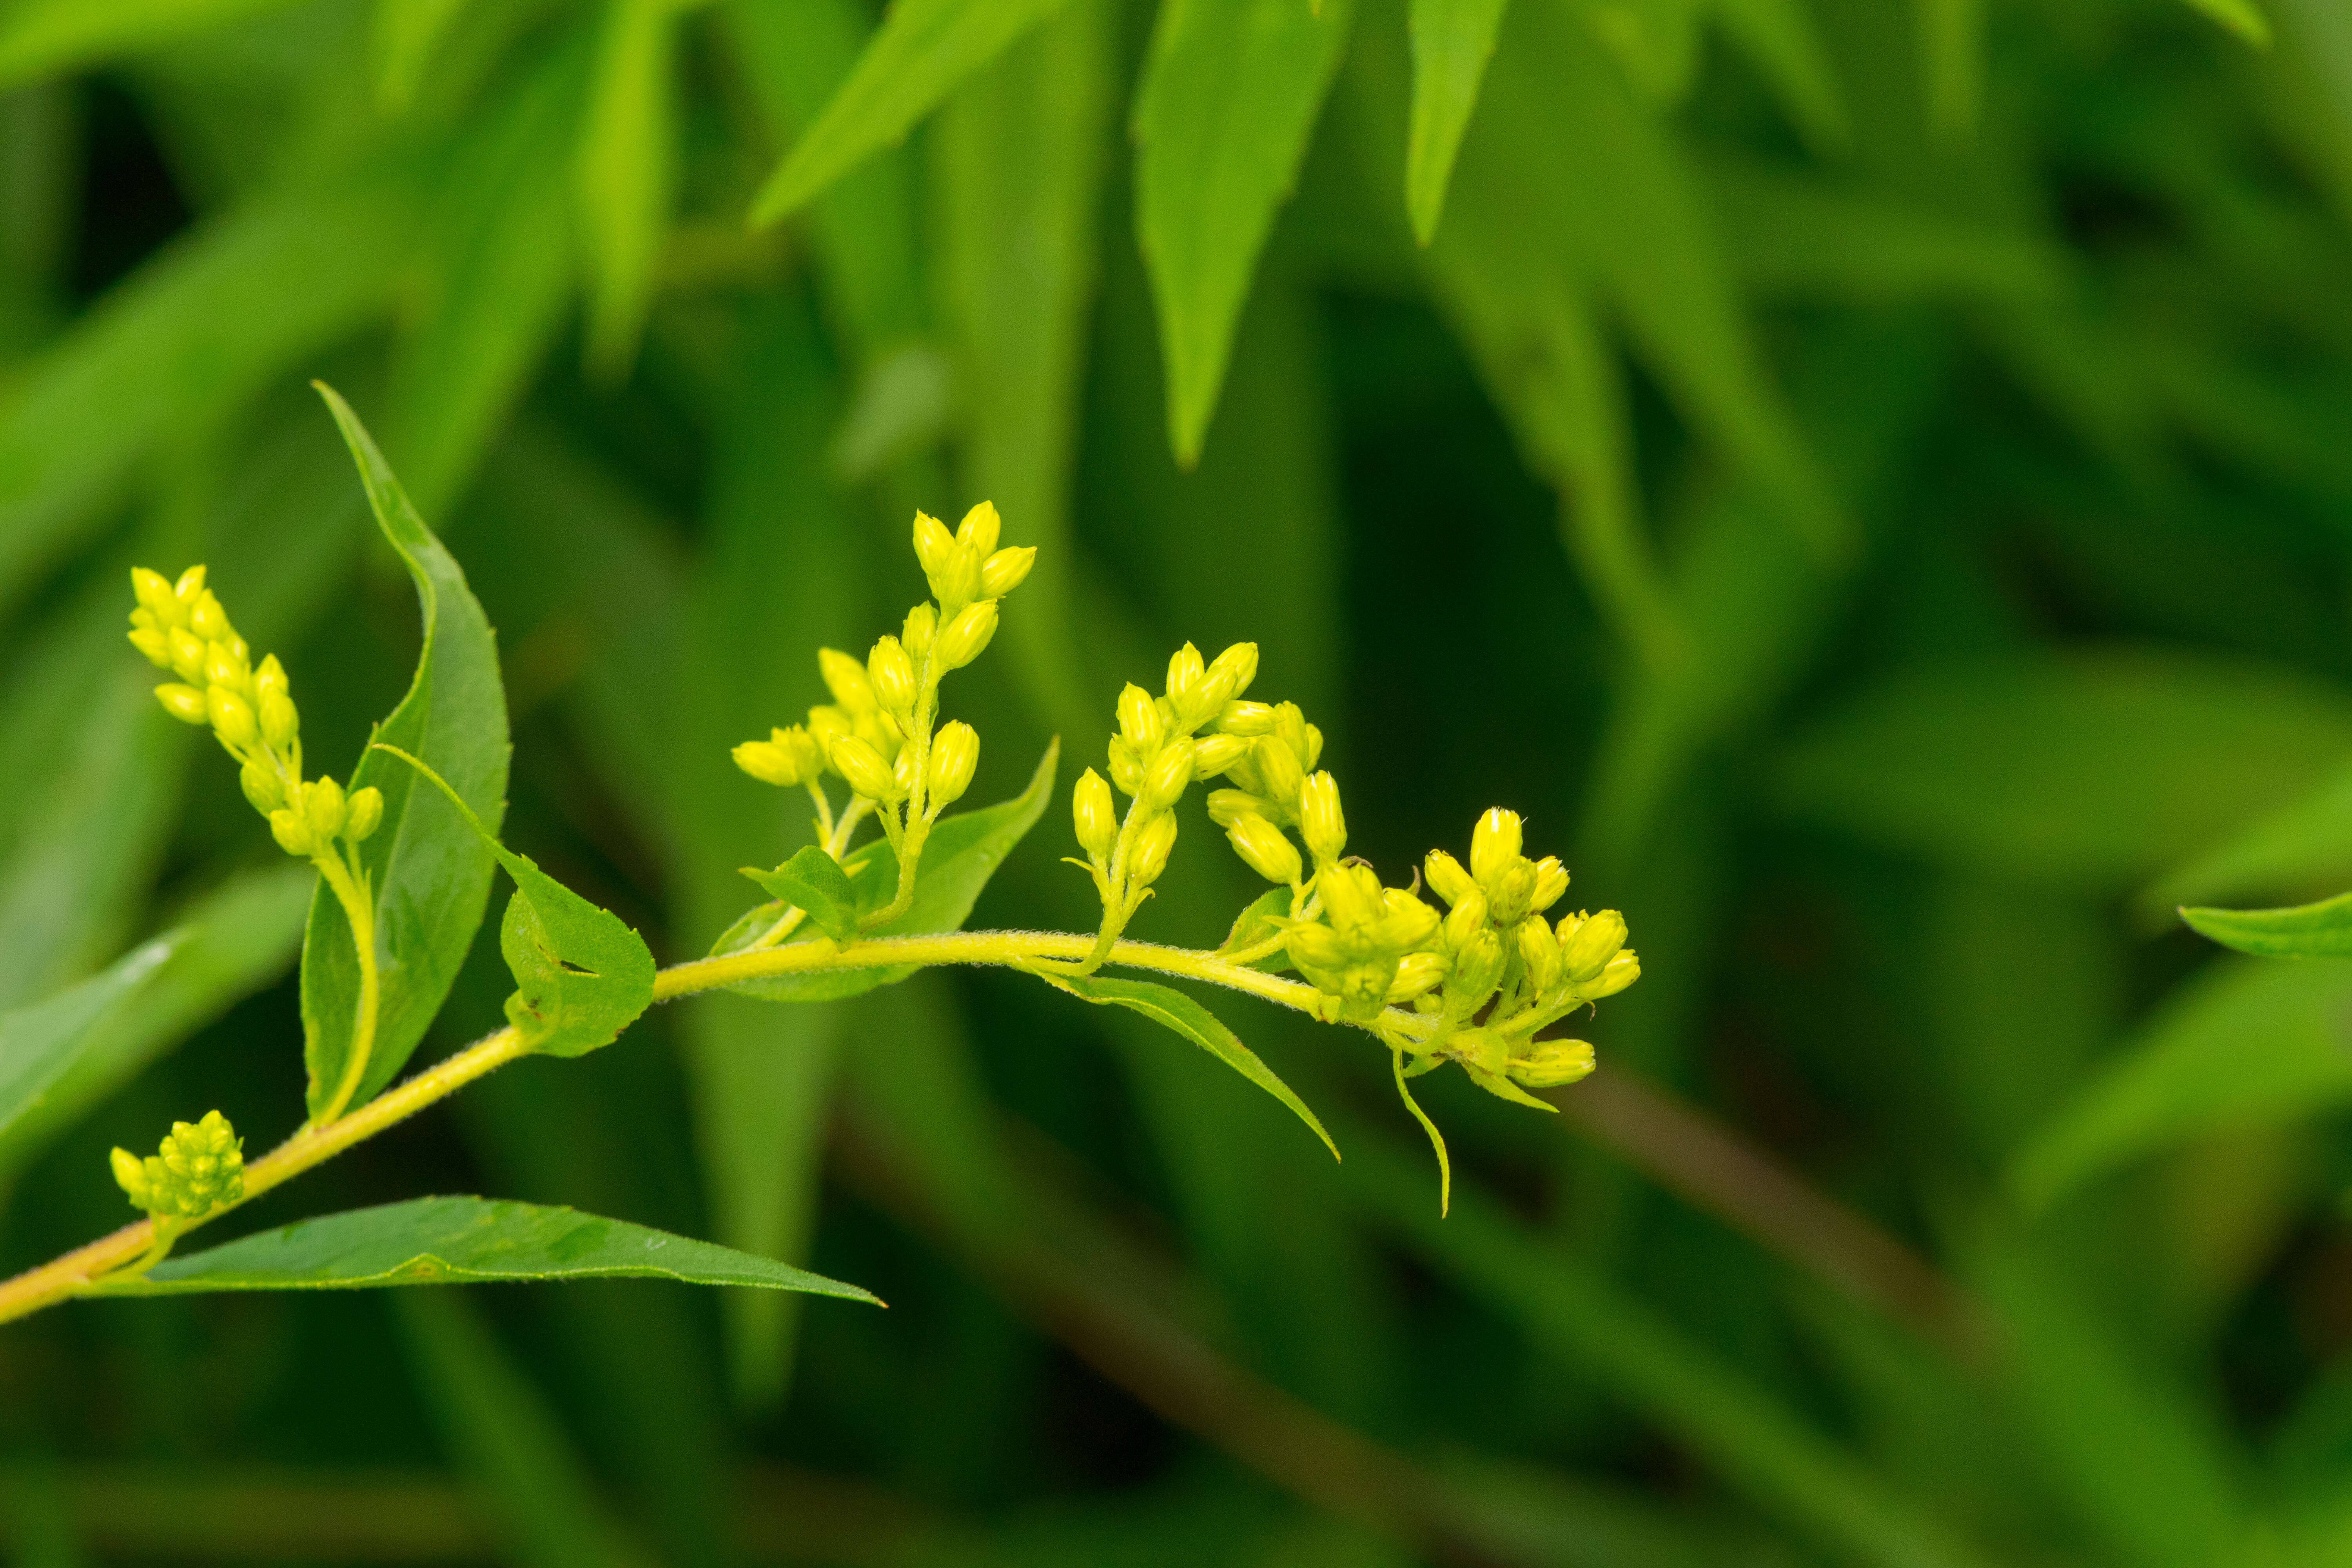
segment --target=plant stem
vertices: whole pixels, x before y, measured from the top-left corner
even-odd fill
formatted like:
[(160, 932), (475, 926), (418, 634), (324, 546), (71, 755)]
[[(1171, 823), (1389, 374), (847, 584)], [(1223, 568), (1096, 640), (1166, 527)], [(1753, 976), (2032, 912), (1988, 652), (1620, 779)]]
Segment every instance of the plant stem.
[[(982, 964), (1018, 967), (1034, 961), (1079, 958), (1096, 947), (1097, 937), (1085, 933), (990, 931), (858, 940), (845, 947), (814, 942), (701, 959), (663, 969), (656, 979), (656, 1002), (760, 978), (789, 973), (884, 968), (898, 965)], [(339, 1118), (307, 1123), (282, 1145), (245, 1168), (247, 1202), (384, 1130), (505, 1064), (530, 1054), (513, 1027), (499, 1030)], [(72, 1298), (146, 1253), (158, 1238), (152, 1220), (136, 1223), (0, 1284), (0, 1323)], [(1323, 1022), (1339, 1022), (1324, 995), (1310, 985), (1240, 965), (1202, 951), (1120, 940), (1110, 950), (1108, 963), (1226, 986), (1305, 1013)], [(1405, 1039), (1427, 1021), (1394, 1009), (1364, 1026), (1391, 1043)], [(184, 1226), (190, 1231), (230, 1211), (226, 1205)]]
[(362, 1082), (372, 1050), (378, 1019), (379, 977), (373, 934), (373, 906), (332, 847), (314, 856), (314, 862), (345, 911), (355, 946), (360, 973), (360, 990), (346, 1066), (332, 1100), (311, 1122), (317, 1126), (334, 1121), (351, 1103)]

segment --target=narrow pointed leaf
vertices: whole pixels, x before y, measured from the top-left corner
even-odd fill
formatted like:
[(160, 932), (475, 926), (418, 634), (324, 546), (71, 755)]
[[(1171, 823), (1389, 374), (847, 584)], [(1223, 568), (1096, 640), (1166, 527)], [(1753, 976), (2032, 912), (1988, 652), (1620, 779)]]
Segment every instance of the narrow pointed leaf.
[(674, 184), (676, 16), (671, 0), (608, 0), (575, 171), (579, 224), (590, 275), (588, 356), (593, 367), (610, 379), (619, 380), (627, 370), (653, 297), (657, 260), (667, 225)]
[(1327, 0), (1318, 9), (1293, 0), (1171, 0), (1161, 7), (1136, 111), (1138, 236), (1150, 275), (1167, 372), (1167, 406), (1171, 449), (1185, 468), (1198, 460), (1257, 259), (1304, 159), (1312, 129), (1344, 48), (1351, 0)]
[[(378, 787), (385, 799), (382, 825), (357, 853), (374, 898), (382, 997), (374, 1045), (353, 1102), (362, 1103), (383, 1087), (406, 1061), (445, 998), (484, 914), (495, 861), (473, 825), (410, 768), (373, 749), (362, 755), (347, 787)], [(423, 627), (422, 649), (410, 689), (371, 738), (415, 755), (441, 776), (488, 832), (495, 833), (502, 814), (509, 750), (505, 701), (493, 633), (459, 566), (425, 525), (360, 420), (338, 395), (320, 387), (359, 468), (375, 521), (409, 571), (418, 595)], [(322, 887), (314, 900), (304, 948), (301, 990), (311, 1113), (323, 1110), (341, 1080), (352, 1042), (359, 978), (351, 930), (334, 897)]]
[(191, 938), (184, 929), (163, 934), (140, 945), (103, 971), (41, 1002), (0, 1014), (0, 1131), (39, 1104), (46, 1091), (74, 1065), (81, 1052), (98, 1038), (103, 1023), (121, 1003), (136, 994)]
[(506, 1016), (526, 1044), (544, 1054), (573, 1058), (607, 1045), (651, 1005), (657, 965), (642, 938), (623, 921), (551, 878), (529, 858), (500, 845), (444, 780), (416, 759), (390, 746), (378, 746), (415, 768), (443, 793), (512, 877), (518, 888), (501, 918), (500, 950), (520, 987), (505, 1005)]
[(880, 1303), (862, 1289), (710, 1243), (566, 1208), (462, 1196), (435, 1196), (304, 1220), (158, 1265), (142, 1279), (106, 1286), (106, 1294), (152, 1296), (231, 1290), (334, 1289), (425, 1284), (561, 1280), (625, 1277), (667, 1279), (690, 1283), (801, 1291)]
[(2249, 44), (2265, 47), (2272, 42), (2272, 30), (2268, 18), (2254, 0), (2185, 0), (2186, 4), (2237, 35)]
[(836, 941), (845, 941), (856, 931), (857, 891), (841, 865), (818, 846), (806, 846), (772, 872), (746, 868), (742, 873), (783, 903), (804, 910), (812, 921)]
[(1238, 952), (1261, 942), (1276, 934), (1280, 928), (1276, 921), (1291, 915), (1292, 895), (1284, 889), (1275, 888), (1264, 892), (1241, 911), (1217, 952), (1221, 956)]
[(1122, 1006), (1138, 1013), (1188, 1039), (1273, 1096), (1307, 1125), (1338, 1159), (1339, 1152), (1318, 1119), (1285, 1082), (1202, 1004), (1173, 988), (1153, 983), (1093, 976), (1075, 977), (1041, 974), (1054, 987), (1094, 1004)]
[[(1042, 814), (1053, 788), (1059, 746), (1051, 742), (1021, 795), (982, 810), (944, 817), (934, 826), (923, 856), (914, 901), (905, 914), (869, 933), (877, 936), (940, 933), (961, 929), (988, 879)], [(771, 1001), (821, 1001), (854, 995), (906, 979), (916, 969), (903, 965), (881, 969), (755, 979), (729, 987), (734, 992)], [(861, 910), (885, 906), (897, 889), (897, 862), (886, 841), (875, 840), (846, 856), (842, 868), (856, 889)], [(713, 953), (739, 952), (780, 919), (786, 906), (773, 901), (746, 913), (720, 937)]]
[(26, 0), (8, 7), (0, 24), (0, 88), (39, 77), (65, 74), (84, 64), (142, 49), (184, 36), (289, 5), (291, 0)]
[(1408, 209), (1416, 237), (1425, 247), (1434, 238), (1454, 166), (1508, 0), (1412, 0), (1410, 16), (1413, 60), (1412, 110), (1407, 153), (1406, 190)]
[(2275, 958), (2352, 957), (2352, 892), (2324, 900), (2293, 908), (2245, 910), (2208, 908), (2183, 908), (2179, 913), (2186, 923), (2210, 940), (2254, 956)]
[(789, 216), (866, 157), (898, 142), (958, 84), (1032, 27), (1054, 15), (1067, 0), (900, 0), (891, 7), (846, 81), (762, 188), (752, 206), (751, 222), (764, 226)]

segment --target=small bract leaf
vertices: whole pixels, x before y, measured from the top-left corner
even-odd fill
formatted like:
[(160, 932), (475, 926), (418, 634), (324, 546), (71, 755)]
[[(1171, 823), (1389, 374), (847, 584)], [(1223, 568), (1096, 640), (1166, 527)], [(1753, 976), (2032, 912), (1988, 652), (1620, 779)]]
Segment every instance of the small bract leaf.
[[(1050, 744), (1021, 795), (982, 810), (943, 817), (933, 828), (923, 856), (913, 902), (905, 914), (866, 934), (877, 936), (934, 934), (960, 930), (988, 879), (1042, 814), (1053, 789), (1059, 748), (1057, 741)], [(727, 989), (765, 1000), (795, 1002), (838, 999), (902, 981), (916, 971), (913, 965), (754, 979)], [(896, 891), (897, 862), (886, 841), (875, 840), (846, 856), (841, 867), (855, 889), (860, 910), (882, 908)], [(784, 911), (785, 904), (773, 901), (745, 913), (720, 938), (712, 953), (738, 952), (770, 928)]]
[(1192, 1041), (1279, 1100), (1307, 1124), (1339, 1160), (1339, 1151), (1318, 1119), (1286, 1083), (1202, 1005), (1181, 992), (1159, 984), (1095, 976), (1069, 977), (1038, 972), (1051, 985), (1088, 1002), (1127, 1007)]
[(845, 942), (855, 933), (857, 911), (857, 892), (845, 870), (821, 847), (814, 845), (805, 847), (772, 872), (747, 868), (741, 872), (784, 904), (803, 910), (814, 923), (837, 942)]
[(2278, 958), (2352, 957), (2352, 892), (2324, 900), (2296, 907), (2254, 910), (2237, 910), (2211, 908), (2183, 908), (2179, 913), (2186, 923), (2212, 941), (2254, 956)]
[(506, 1001), (506, 1015), (526, 1044), (545, 1055), (577, 1057), (609, 1043), (651, 1005), (657, 965), (641, 937), (623, 921), (549, 877), (529, 858), (502, 847), (440, 776), (420, 761), (393, 747), (377, 745), (414, 768), (444, 793), (517, 883), (501, 921), (500, 949), (520, 988)]
[(719, 1246), (572, 1209), (464, 1196), (433, 1196), (301, 1221), (156, 1266), (142, 1278), (101, 1285), (90, 1293), (148, 1296), (232, 1290), (357, 1289), (402, 1285), (643, 1277), (704, 1284), (802, 1291), (882, 1304), (860, 1288)]

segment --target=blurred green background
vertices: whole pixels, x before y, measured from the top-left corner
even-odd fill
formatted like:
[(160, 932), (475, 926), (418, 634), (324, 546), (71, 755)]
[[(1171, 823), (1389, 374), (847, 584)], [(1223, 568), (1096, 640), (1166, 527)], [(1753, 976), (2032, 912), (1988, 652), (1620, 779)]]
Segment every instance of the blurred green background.
[[(0, 1331), (0, 1521), (15, 1563), (853, 1563), (2290, 1566), (2352, 1562), (2352, 968), (2223, 956), (2177, 927), (2179, 901), (2291, 902), (2352, 884), (2352, 17), (2331, 1), (1830, 0), (899, 0), (895, 41), (866, 0), (10, 0), (0, 6), (0, 1010), (42, 998), (194, 907), (214, 935), (103, 1062), (0, 1144), (0, 1272), (28, 1266), (128, 1218), (103, 1154), (218, 1105), (260, 1150), (301, 1116), (294, 957), (303, 896), (214, 749), (157, 711), (123, 630), (126, 566), (204, 561), (241, 628), (291, 668), (316, 764), (341, 774), (408, 679), (416, 616), (309, 377), (357, 405), (498, 624), (517, 728), (508, 841), (642, 928), (666, 963), (701, 952), (807, 826), (725, 752), (816, 700), (815, 646), (865, 648), (919, 593), (908, 520), (991, 498), (1040, 561), (990, 655), (947, 690), (985, 739), (975, 803), (1015, 792), (1050, 734), (1098, 765), (1114, 694), (1182, 642), (1260, 644), (1259, 697), (1297, 699), (1328, 731), (1357, 848), (1393, 880), (1499, 803), (1575, 870), (1570, 904), (1626, 910), (1645, 976), (1590, 1024), (1605, 1068), (1540, 1117), (1445, 1074), (1425, 1084), (1456, 1160), (1454, 1213), (1367, 1037), (1210, 998), (1330, 1122), (1344, 1164), (1205, 1056), (1007, 974), (931, 974), (846, 1005), (677, 1004), (583, 1062), (528, 1061), (254, 1205), (226, 1231), (436, 1191), (560, 1202), (793, 1259), (876, 1289), (889, 1310), (638, 1283), (78, 1304)], [(1501, 30), (1431, 246), (1407, 221), (1415, 51), (1458, 107), (1496, 16)], [(1196, 805), (1139, 937), (1213, 944), (1252, 888)], [(1059, 802), (983, 897), (978, 924), (1092, 924)], [(486, 934), (427, 1051), (491, 1028), (507, 983)]]

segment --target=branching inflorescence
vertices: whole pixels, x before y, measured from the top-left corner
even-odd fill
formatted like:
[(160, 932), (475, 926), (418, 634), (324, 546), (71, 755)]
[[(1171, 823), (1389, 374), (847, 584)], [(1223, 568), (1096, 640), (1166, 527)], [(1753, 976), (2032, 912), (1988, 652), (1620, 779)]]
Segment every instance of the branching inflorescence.
[[(1321, 764), (1324, 737), (1294, 703), (1253, 700), (1258, 648), (1236, 643), (1208, 661), (1189, 643), (1171, 658), (1158, 695), (1131, 683), (1119, 693), (1103, 773), (1086, 768), (1071, 795), (1074, 830), (1103, 911), (1094, 933), (959, 930), (987, 875), (1043, 810), (1054, 754), (1021, 799), (943, 820), (974, 779), (981, 742), (970, 724), (939, 716), (941, 681), (989, 647), (1004, 597), (1027, 577), (1035, 551), (1000, 545), (1000, 518), (983, 502), (950, 531), (919, 512), (912, 542), (932, 594), (861, 660), (828, 648), (817, 658), (831, 701), (732, 753), (751, 777), (809, 794), (814, 841), (771, 871), (747, 871), (775, 897), (738, 921), (709, 956), (657, 971), (638, 935), (490, 837), (496, 795), (469, 803), (436, 772), (446, 761), (381, 742), (377, 748), (440, 787), (401, 794), (402, 835), (503, 864), (516, 882), (500, 943), (520, 984), (507, 1027), (373, 1100), (400, 1056), (365, 1070), (387, 991), (428, 970), (400, 944), (470, 940), (473, 928), (421, 934), (377, 917), (395, 890), (374, 885), (357, 848), (388, 819), (383, 793), (303, 776), (298, 721), (286, 674), (274, 656), (256, 666), (197, 565), (175, 581), (135, 570), (131, 642), (177, 679), (156, 692), (172, 716), (209, 729), (240, 765), (243, 789), (285, 851), (313, 863), (345, 918), (358, 968), (350, 1042), (331, 1092), (313, 1084), (314, 1113), (280, 1149), (247, 1166), (237, 1134), (218, 1112), (174, 1127), (155, 1157), (113, 1152), (116, 1179), (149, 1220), (0, 1286), (0, 1321), (77, 1293), (149, 1289), (144, 1277), (185, 1232), (523, 1054), (578, 1055), (612, 1040), (651, 1002), (719, 987), (782, 1002), (854, 994), (933, 963), (997, 964), (1026, 972), (1086, 1000), (1129, 1006), (1184, 1034), (1278, 1098), (1329, 1142), (1312, 1112), (1205, 1007), (1165, 985), (1099, 975), (1111, 967), (1216, 983), (1373, 1036), (1388, 1050), (1395, 1086), (1447, 1167), (1444, 1143), (1406, 1084), (1450, 1062), (1496, 1096), (1549, 1110), (1530, 1090), (1570, 1084), (1593, 1068), (1592, 1047), (1543, 1031), (1633, 982), (1640, 969), (1618, 912), (1550, 914), (1570, 884), (1559, 860), (1525, 856), (1520, 817), (1497, 806), (1475, 824), (1466, 864), (1433, 849), (1411, 888), (1390, 886), (1349, 847), (1339, 784)], [(1178, 807), (1193, 784), (1211, 784), (1205, 812), (1248, 868), (1272, 883), (1213, 951), (1167, 946), (1126, 937), (1179, 840)], [(370, 485), (379, 519), (426, 592), (464, 595), (462, 576), (415, 516), (353, 416), (329, 394)], [(171, 1266), (176, 1289), (211, 1287), (194, 1258)], [(854, 1289), (785, 1270), (784, 1289)], [(322, 940), (315, 911), (305, 976)], [(383, 880), (409, 874), (377, 858)], [(881, 837), (856, 842), (868, 818)]]

